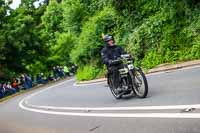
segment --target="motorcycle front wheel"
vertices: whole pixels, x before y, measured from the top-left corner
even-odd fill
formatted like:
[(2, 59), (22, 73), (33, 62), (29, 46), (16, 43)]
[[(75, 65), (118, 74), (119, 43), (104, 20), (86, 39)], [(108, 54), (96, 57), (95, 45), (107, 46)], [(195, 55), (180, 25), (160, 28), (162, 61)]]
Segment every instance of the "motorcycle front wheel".
[(145, 98), (147, 96), (148, 92), (148, 85), (146, 77), (142, 70), (140, 68), (136, 68), (138, 69), (135, 69), (131, 72), (130, 73), (132, 79), (133, 89), (136, 95), (140, 98)]

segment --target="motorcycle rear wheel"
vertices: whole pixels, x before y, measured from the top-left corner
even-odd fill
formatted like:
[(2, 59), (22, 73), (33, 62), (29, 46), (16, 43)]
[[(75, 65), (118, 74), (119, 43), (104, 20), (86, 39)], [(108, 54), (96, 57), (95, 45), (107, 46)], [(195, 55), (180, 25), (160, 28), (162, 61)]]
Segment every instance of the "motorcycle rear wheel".
[(115, 90), (113, 83), (114, 85), (113, 79), (111, 75), (109, 75), (107, 79), (108, 80), (108, 84), (112, 94), (116, 99), (121, 99), (121, 97), (122, 97), (120, 93), (118, 93), (116, 89)]

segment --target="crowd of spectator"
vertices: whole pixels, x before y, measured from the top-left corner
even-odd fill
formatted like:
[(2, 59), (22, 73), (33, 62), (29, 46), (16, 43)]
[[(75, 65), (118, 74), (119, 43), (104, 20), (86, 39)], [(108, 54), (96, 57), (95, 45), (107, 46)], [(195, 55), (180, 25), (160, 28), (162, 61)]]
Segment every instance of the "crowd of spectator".
[(10, 81), (8, 81), (0, 82), (0, 98), (2, 98), (6, 96), (14, 94), (21, 91), (22, 90), (26, 90), (31, 88), (34, 86), (41, 84), (45, 84), (51, 81), (56, 81), (65, 78), (69, 76), (73, 76), (75, 74), (76, 70), (76, 66), (72, 66), (70, 70), (69, 69), (67, 66), (56, 66), (47, 74), (49, 75), (45, 75), (44, 73), (37, 74), (35, 78), (25, 73), (20, 75), (20, 76), (14, 78)]

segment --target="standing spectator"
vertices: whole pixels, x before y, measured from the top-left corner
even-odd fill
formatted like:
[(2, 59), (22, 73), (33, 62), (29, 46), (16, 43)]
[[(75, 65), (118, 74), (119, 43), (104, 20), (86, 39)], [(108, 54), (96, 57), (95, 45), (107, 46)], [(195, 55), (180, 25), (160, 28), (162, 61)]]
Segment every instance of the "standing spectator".
[(57, 80), (58, 80), (64, 76), (63, 73), (62, 67), (61, 66), (57, 66), (56, 69), (56, 73), (58, 77)]
[(28, 89), (32, 87), (32, 81), (31, 77), (26, 74), (24, 74), (25, 83), (26, 89)]
[(57, 66), (57, 73), (59, 78), (61, 78), (61, 71), (60, 66)]
[(67, 66), (64, 66), (64, 71), (65, 75), (69, 76), (69, 70)]
[(57, 77), (57, 72), (56, 67), (53, 67), (53, 75), (55, 80), (57, 80), (58, 76)]
[(71, 69), (71, 73), (74, 75), (75, 75), (77, 68), (75, 65), (72, 65)]
[(38, 74), (36, 79), (38, 84), (46, 84), (48, 82), (47, 79), (44, 79), (44, 75), (45, 74), (42, 73)]
[(36, 80), (37, 84), (41, 84), (42, 80), (42, 78), (41, 74), (37, 74)]
[(4, 84), (0, 83), (0, 98), (3, 98), (5, 95), (5, 91), (3, 87), (3, 85)]
[(60, 79), (59, 74), (59, 66), (56, 66), (55, 69), (56, 80), (59, 80)]
[(60, 75), (61, 77), (65, 77), (64, 69), (61, 65), (60, 67)]
[(19, 79), (18, 84), (20, 89), (26, 89), (25, 86), (26, 88), (25, 83), (25, 78), (23, 74), (22, 73)]
[(54, 74), (55, 73), (51, 70), (48, 76), (48, 81), (54, 81), (55, 79)]
[(26, 74), (22, 74), (20, 78), (20, 84), (18, 84), (22, 87), (20, 88), (26, 89), (30, 89), (32, 86), (32, 81), (31, 77)]
[(5, 95), (10, 95), (16, 93), (16, 90), (15, 89), (11, 87), (10, 82), (6, 82), (3, 84), (3, 88), (5, 91)]
[(16, 89), (17, 92), (21, 91), (20, 90), (16, 79), (14, 78), (11, 84), (12, 88)]

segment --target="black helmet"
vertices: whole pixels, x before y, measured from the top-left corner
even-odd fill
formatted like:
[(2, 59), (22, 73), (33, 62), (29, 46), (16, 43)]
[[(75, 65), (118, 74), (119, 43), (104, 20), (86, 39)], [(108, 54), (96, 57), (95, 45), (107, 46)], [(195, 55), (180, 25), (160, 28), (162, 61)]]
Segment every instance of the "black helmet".
[(105, 42), (107, 42), (114, 39), (113, 38), (113, 37), (107, 34), (107, 36), (106, 34), (103, 38)]

